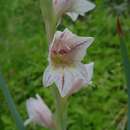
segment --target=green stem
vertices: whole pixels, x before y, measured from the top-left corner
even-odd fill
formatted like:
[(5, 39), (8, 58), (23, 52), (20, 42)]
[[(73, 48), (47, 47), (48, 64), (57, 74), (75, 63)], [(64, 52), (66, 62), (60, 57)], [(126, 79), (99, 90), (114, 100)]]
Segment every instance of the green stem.
[(50, 45), (51, 41), (52, 42), (54, 34), (56, 30), (56, 26), (57, 22), (56, 16), (55, 16), (53, 7), (52, 2), (52, 0), (40, 0), (40, 5), (41, 11), (45, 25), (45, 30), (46, 28), (47, 37)]
[(66, 125), (67, 113), (67, 98), (66, 97), (64, 98), (61, 97), (56, 87), (54, 87), (55, 104), (56, 106), (55, 121), (56, 129), (54, 130), (66, 130), (67, 124)]

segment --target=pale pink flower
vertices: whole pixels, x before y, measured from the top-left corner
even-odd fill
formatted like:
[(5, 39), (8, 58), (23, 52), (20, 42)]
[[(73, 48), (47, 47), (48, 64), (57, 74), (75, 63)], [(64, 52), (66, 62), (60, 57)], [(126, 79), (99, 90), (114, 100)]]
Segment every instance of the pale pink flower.
[(86, 12), (87, 12), (93, 9), (94, 7), (95, 9), (95, 4), (92, 3), (92, 2), (85, 0), (53, 0), (54, 9), (57, 16), (60, 17), (65, 14), (69, 15), (72, 19), (74, 21), (77, 19), (79, 15), (84, 16)]
[(28, 99), (26, 103), (27, 111), (29, 115), (29, 119), (25, 121), (25, 125), (29, 124), (31, 122), (35, 123), (44, 127), (51, 128), (55, 127), (54, 126), (53, 120), (52, 118), (52, 114), (48, 107), (47, 106), (44, 102), (39, 95), (36, 95), (36, 99), (34, 98), (32, 98)]
[(43, 79), (43, 83), (46, 87), (51, 85), (51, 84), (55, 83), (58, 88), (60, 93), (62, 97), (67, 96), (77, 91), (83, 86), (89, 84), (91, 80), (93, 72), (93, 63), (87, 64), (82, 64), (81, 61), (84, 57), (86, 54), (86, 50), (90, 45), (93, 42), (94, 38), (92, 37), (81, 37), (76, 35), (72, 33), (67, 29), (66, 28), (63, 32), (57, 31), (54, 36), (53, 42), (50, 44), (49, 53), (49, 64), (44, 73)]

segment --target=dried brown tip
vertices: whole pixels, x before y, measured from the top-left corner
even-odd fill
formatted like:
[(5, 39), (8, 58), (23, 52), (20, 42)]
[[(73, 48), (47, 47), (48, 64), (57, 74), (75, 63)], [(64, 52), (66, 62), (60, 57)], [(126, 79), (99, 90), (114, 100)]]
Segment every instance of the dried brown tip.
[(117, 18), (117, 29), (116, 27), (117, 31), (117, 32), (120, 37), (124, 35), (123, 34), (122, 28), (120, 22), (119, 15)]

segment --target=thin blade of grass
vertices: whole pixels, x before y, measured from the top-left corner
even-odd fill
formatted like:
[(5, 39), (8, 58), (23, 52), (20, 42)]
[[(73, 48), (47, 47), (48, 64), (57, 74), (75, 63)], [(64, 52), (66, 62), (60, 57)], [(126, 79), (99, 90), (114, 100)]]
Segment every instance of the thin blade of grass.
[(16, 109), (16, 107), (13, 100), (11, 95), (8, 89), (8, 87), (4, 79), (3, 78), (1, 72), (0, 74), (0, 88), (5, 98), (8, 105), (8, 107), (12, 115), (12, 116), (16, 123), (17, 128), (20, 130), (25, 130), (25, 128), (23, 124), (23, 122), (19, 114)]
[(124, 69), (127, 83), (128, 91), (128, 130), (130, 130), (130, 61), (129, 60), (127, 47), (124, 39), (124, 35), (120, 24), (119, 17), (117, 20), (117, 31), (119, 36), (120, 42), (121, 54), (122, 56)]

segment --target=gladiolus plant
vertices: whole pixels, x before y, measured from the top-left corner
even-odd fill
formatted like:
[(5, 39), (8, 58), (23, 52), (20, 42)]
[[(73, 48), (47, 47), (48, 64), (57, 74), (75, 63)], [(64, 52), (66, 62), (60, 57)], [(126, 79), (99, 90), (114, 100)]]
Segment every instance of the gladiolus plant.
[(90, 45), (91, 45), (94, 40), (94, 38), (89, 36), (90, 37), (82, 36), (78, 36), (70, 31), (67, 27), (64, 31), (57, 30), (57, 26), (62, 23), (60, 22), (61, 18), (66, 14), (71, 17), (72, 21), (76, 21), (79, 15), (84, 16), (86, 12), (90, 11), (90, 10), (94, 9), (95, 5), (91, 2), (86, 0), (41, 0), (40, 3), (41, 8), (46, 29), (46, 32), (48, 36), (48, 44), (49, 46), (48, 51), (49, 49), (48, 56), (48, 65), (45, 70), (43, 76), (43, 86), (46, 87), (54, 85), (52, 86), (53, 90), (55, 103), (56, 113), (55, 111), (54, 115), (42, 99), (37, 93), (36, 98), (29, 98), (26, 102), (27, 111), (29, 116), (29, 117), (25, 122), (25, 126), (32, 122), (41, 126), (44, 127), (48, 128), (52, 130), (67, 130), (67, 119), (66, 113), (68, 98), (70, 96), (84, 87), (91, 83), (92, 78), (93, 74), (93, 69), (94, 63), (92, 62), (88, 64), (83, 64), (82, 61), (85, 55), (86, 55), (86, 51)]

